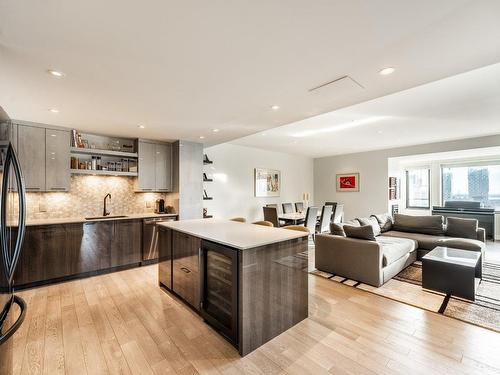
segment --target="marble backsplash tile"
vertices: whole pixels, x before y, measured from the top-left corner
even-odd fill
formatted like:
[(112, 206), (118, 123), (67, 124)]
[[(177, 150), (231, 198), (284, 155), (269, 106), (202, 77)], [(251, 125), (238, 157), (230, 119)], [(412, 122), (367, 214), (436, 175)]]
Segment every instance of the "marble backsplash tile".
[(112, 198), (108, 203), (108, 210), (112, 215), (146, 213), (154, 212), (154, 204), (157, 199), (162, 198), (166, 200), (166, 204), (176, 206), (175, 201), (176, 194), (154, 193), (134, 193), (134, 178), (130, 177), (98, 176), (71, 176), (71, 190), (65, 193), (61, 192), (47, 193), (27, 193), (26, 201), (27, 207), (27, 219), (34, 219), (58, 218), (88, 216), (100, 216), (103, 212), (103, 198), (109, 192)]

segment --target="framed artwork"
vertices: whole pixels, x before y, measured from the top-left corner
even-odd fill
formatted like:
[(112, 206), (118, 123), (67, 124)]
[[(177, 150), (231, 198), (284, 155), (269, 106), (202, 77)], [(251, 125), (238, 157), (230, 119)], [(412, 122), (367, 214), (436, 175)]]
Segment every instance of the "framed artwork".
[(346, 174), (336, 174), (336, 192), (359, 192), (359, 173), (350, 173)]
[(281, 178), (280, 171), (276, 170), (261, 168), (255, 168), (254, 173), (254, 189), (256, 197), (280, 197), (281, 182)]

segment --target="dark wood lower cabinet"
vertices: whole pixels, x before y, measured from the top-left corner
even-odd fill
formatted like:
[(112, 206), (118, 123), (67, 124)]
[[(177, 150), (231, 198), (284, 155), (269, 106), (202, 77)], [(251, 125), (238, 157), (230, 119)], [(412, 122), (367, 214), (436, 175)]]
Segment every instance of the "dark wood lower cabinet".
[(125, 220), (121, 221), (102, 221), (68, 224), (62, 224), (39, 226), (27, 226), (26, 232), (18, 266), (16, 270), (15, 279), (16, 287), (24, 287), (82, 275), (95, 273), (114, 268), (140, 264), (142, 255), (142, 220)]
[(159, 283), (168, 289), (172, 289), (172, 230), (162, 226), (158, 226), (159, 236), (159, 270)]
[(172, 235), (172, 290), (181, 297), (195, 309), (200, 310), (200, 263), (201, 240), (200, 238), (188, 235), (178, 231), (174, 231)]

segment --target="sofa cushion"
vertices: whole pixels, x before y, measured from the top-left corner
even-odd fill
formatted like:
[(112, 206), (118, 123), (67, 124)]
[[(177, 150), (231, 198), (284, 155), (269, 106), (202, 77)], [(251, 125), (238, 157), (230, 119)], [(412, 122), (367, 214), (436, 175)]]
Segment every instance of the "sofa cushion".
[(396, 231), (418, 233), (433, 235), (444, 235), (443, 216), (439, 215), (425, 216), (415, 216), (411, 215), (395, 214), (394, 223), (392, 229)]
[(344, 225), (343, 228), (345, 233), (347, 237), (375, 241), (375, 235), (373, 231), (373, 227), (370, 225), (358, 226), (348, 225)]
[(337, 235), (345, 237), (346, 235), (343, 228), (344, 225), (350, 225), (354, 226), (359, 227), (360, 225), (359, 221), (355, 220), (351, 220), (343, 223), (330, 223), (330, 233), (333, 235)]
[(393, 224), (392, 217), (390, 214), (386, 213), (382, 214), (377, 214), (371, 215), (371, 216), (376, 218), (379, 224), (382, 233), (391, 230)]
[(477, 239), (478, 221), (477, 219), (456, 218), (452, 217), (447, 217), (447, 223), (445, 233), (447, 236), (454, 237), (473, 239)]
[(375, 236), (377, 236), (381, 234), (381, 229), (377, 219), (374, 217), (372, 216), (368, 218), (357, 218), (357, 219), (361, 225), (361, 226), (370, 225), (373, 227), (373, 231)]
[(410, 252), (416, 250), (417, 246), (417, 242), (413, 240), (405, 238), (390, 237), (384, 236), (378, 236), (376, 239), (377, 243), (380, 245), (382, 253), (382, 261), (384, 268), (402, 257), (407, 255)]
[(391, 230), (380, 235), (382, 236), (393, 237), (412, 239), (418, 243), (418, 248), (427, 250), (431, 250), (438, 246), (439, 246), (439, 240), (448, 238), (444, 236), (437, 236), (419, 233), (414, 233)]
[(438, 240), (438, 245), (440, 246), (453, 248), (466, 250), (477, 251), (483, 251), (485, 244), (478, 240), (466, 238), (446, 238)]

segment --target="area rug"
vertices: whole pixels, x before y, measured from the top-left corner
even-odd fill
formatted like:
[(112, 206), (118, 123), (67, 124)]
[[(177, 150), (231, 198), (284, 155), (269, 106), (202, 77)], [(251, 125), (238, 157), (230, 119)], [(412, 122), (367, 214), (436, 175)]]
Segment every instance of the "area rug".
[(475, 302), (422, 289), (422, 263), (418, 261), (408, 267), (382, 286), (378, 288), (339, 276), (316, 270), (311, 271), (312, 274), (346, 285), (367, 291), (378, 295), (457, 319), (489, 329), (500, 332), (500, 264), (485, 263), (483, 267), (483, 278), (478, 286)]

